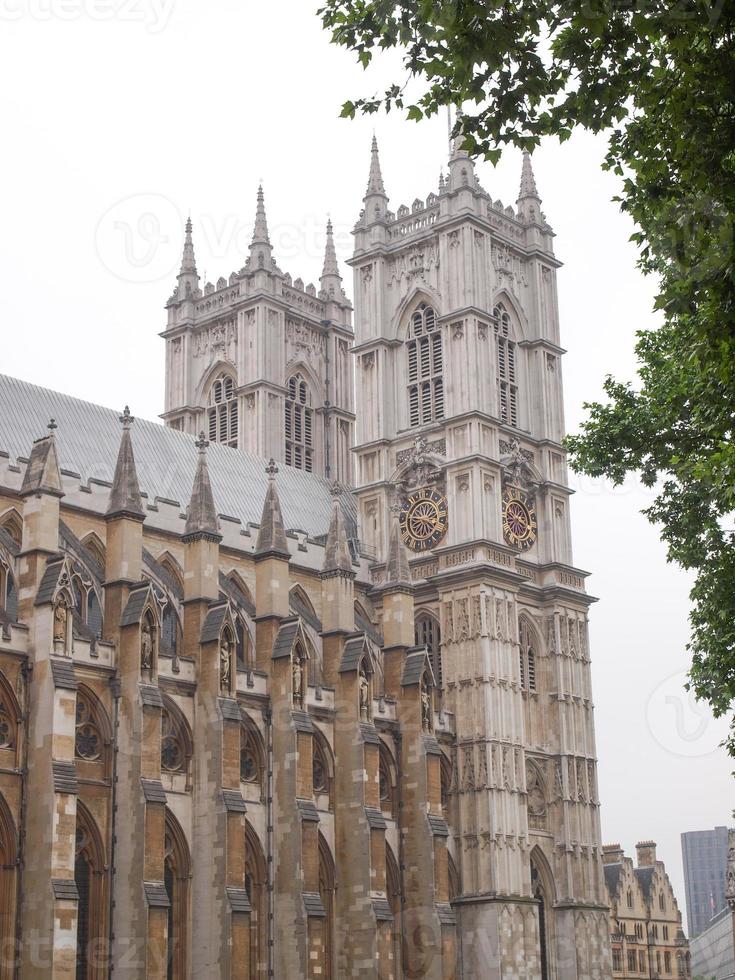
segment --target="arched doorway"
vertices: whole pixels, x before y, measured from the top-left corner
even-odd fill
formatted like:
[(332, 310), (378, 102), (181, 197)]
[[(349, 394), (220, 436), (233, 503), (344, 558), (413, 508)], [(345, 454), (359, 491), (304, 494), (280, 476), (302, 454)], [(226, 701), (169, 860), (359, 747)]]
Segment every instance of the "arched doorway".
[(189, 926), (189, 894), (191, 867), (190, 852), (181, 826), (171, 811), (166, 807), (165, 826), (164, 882), (169, 902), (167, 940), (168, 944), (167, 959), (167, 980), (178, 980), (187, 976)]
[(6, 801), (0, 793), (0, 975), (1, 980), (11, 980), (15, 975), (15, 931), (16, 911), (17, 839), (14, 822)]

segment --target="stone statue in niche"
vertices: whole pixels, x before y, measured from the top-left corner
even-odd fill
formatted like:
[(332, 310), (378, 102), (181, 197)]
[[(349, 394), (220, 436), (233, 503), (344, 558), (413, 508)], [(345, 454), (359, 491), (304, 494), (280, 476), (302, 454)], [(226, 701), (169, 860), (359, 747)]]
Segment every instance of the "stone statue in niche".
[(297, 657), (293, 659), (292, 668), (292, 686), (293, 704), (297, 707), (302, 707), (303, 703), (303, 667), (300, 659)]
[(425, 731), (432, 731), (433, 712), (431, 694), (427, 684), (424, 680), (421, 687), (421, 708), (422, 726)]
[(231, 666), (231, 659), (232, 645), (228, 636), (226, 634), (222, 639), (220, 647), (220, 687), (223, 692), (229, 693), (230, 688)]
[(370, 696), (369, 682), (365, 673), (361, 670), (359, 678), (359, 702), (360, 716), (362, 720), (368, 720), (369, 716)]
[(65, 597), (60, 596), (54, 608), (53, 619), (53, 638), (54, 642), (64, 644), (66, 640), (67, 630), (68, 612), (67, 603)]
[(153, 656), (153, 648), (154, 644), (152, 627), (150, 622), (146, 621), (143, 625), (141, 639), (141, 668), (143, 672), (150, 672), (152, 668)]

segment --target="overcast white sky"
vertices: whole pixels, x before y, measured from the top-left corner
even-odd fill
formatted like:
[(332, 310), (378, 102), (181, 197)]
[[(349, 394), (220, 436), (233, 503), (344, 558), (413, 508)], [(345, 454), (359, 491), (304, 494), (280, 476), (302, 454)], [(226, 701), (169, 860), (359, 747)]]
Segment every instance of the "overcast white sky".
[[(163, 305), (173, 288), (186, 212), (193, 214), (198, 269), (213, 281), (242, 266), (252, 227), (257, 182), (263, 179), (272, 238), (281, 267), (306, 281), (319, 280), (326, 215), (333, 216), (342, 260), (351, 250), (349, 231), (362, 203), (373, 127), (379, 138), (384, 177), (393, 208), (433, 191), (446, 157), (446, 119), (418, 125), (397, 119), (338, 120), (341, 100), (370, 90), (351, 56), (331, 46), (314, 13), (317, 1), (187, 0), (0, 0), (0, 116), (3, 132), (0, 222), (0, 371), (115, 408), (129, 402), (135, 414), (153, 419), (163, 410)], [(638, 512), (649, 498), (634, 482), (617, 491), (598, 482), (577, 479), (573, 516), (576, 564), (593, 573), (587, 587), (601, 600), (590, 612), (604, 839), (632, 850), (636, 839), (655, 838), (684, 909), (679, 833), (730, 822), (732, 806), (731, 762), (717, 745), (726, 729), (683, 692), (689, 581), (667, 563), (657, 532)], [(617, 182), (600, 171), (603, 143), (582, 135), (564, 146), (545, 145), (533, 156), (536, 176), (564, 267), (559, 274), (568, 428), (574, 429), (582, 416), (582, 401), (598, 396), (605, 373), (634, 377), (633, 332), (652, 323), (653, 284), (637, 273), (629, 226), (611, 202)], [(519, 156), (509, 151), (497, 169), (481, 164), (480, 179), (493, 196), (514, 204), (520, 171)]]

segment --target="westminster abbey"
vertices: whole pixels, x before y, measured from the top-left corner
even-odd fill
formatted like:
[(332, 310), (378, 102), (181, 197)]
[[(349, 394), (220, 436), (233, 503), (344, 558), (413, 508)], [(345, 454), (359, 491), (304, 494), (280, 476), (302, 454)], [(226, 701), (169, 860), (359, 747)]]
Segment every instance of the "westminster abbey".
[(319, 287), (283, 272), (270, 242), (263, 193), (259, 190), (252, 244), (241, 268), (213, 283), (200, 281), (193, 228), (187, 223), (180, 273), (166, 306), (164, 426), (0, 375), (0, 980), (217, 980), (600, 980), (612, 976), (603, 872), (584, 572), (573, 566), (562, 401), (562, 369), (553, 239), (526, 154), (516, 207), (505, 206), (482, 189), (469, 155), (455, 141), (446, 173), (429, 195), (392, 211), (373, 140), (367, 189), (354, 232), (352, 305), (343, 288), (330, 226)]

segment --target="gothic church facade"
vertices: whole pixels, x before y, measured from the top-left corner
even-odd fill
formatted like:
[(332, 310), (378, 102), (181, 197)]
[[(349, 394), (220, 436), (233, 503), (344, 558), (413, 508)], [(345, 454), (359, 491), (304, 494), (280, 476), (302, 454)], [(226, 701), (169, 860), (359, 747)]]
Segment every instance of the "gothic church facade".
[(572, 562), (553, 234), (543, 214), (528, 155), (516, 209), (491, 200), (457, 142), (437, 191), (391, 212), (374, 140), (365, 203), (355, 228), (353, 311), (342, 286), (330, 226), (319, 289), (280, 271), (271, 246), (261, 190), (249, 258), (227, 279), (201, 285), (189, 221), (178, 282), (167, 304), (164, 427), (0, 375), (0, 978), (275, 978), (483, 980), (600, 980), (612, 976), (602, 860), (584, 574)]

